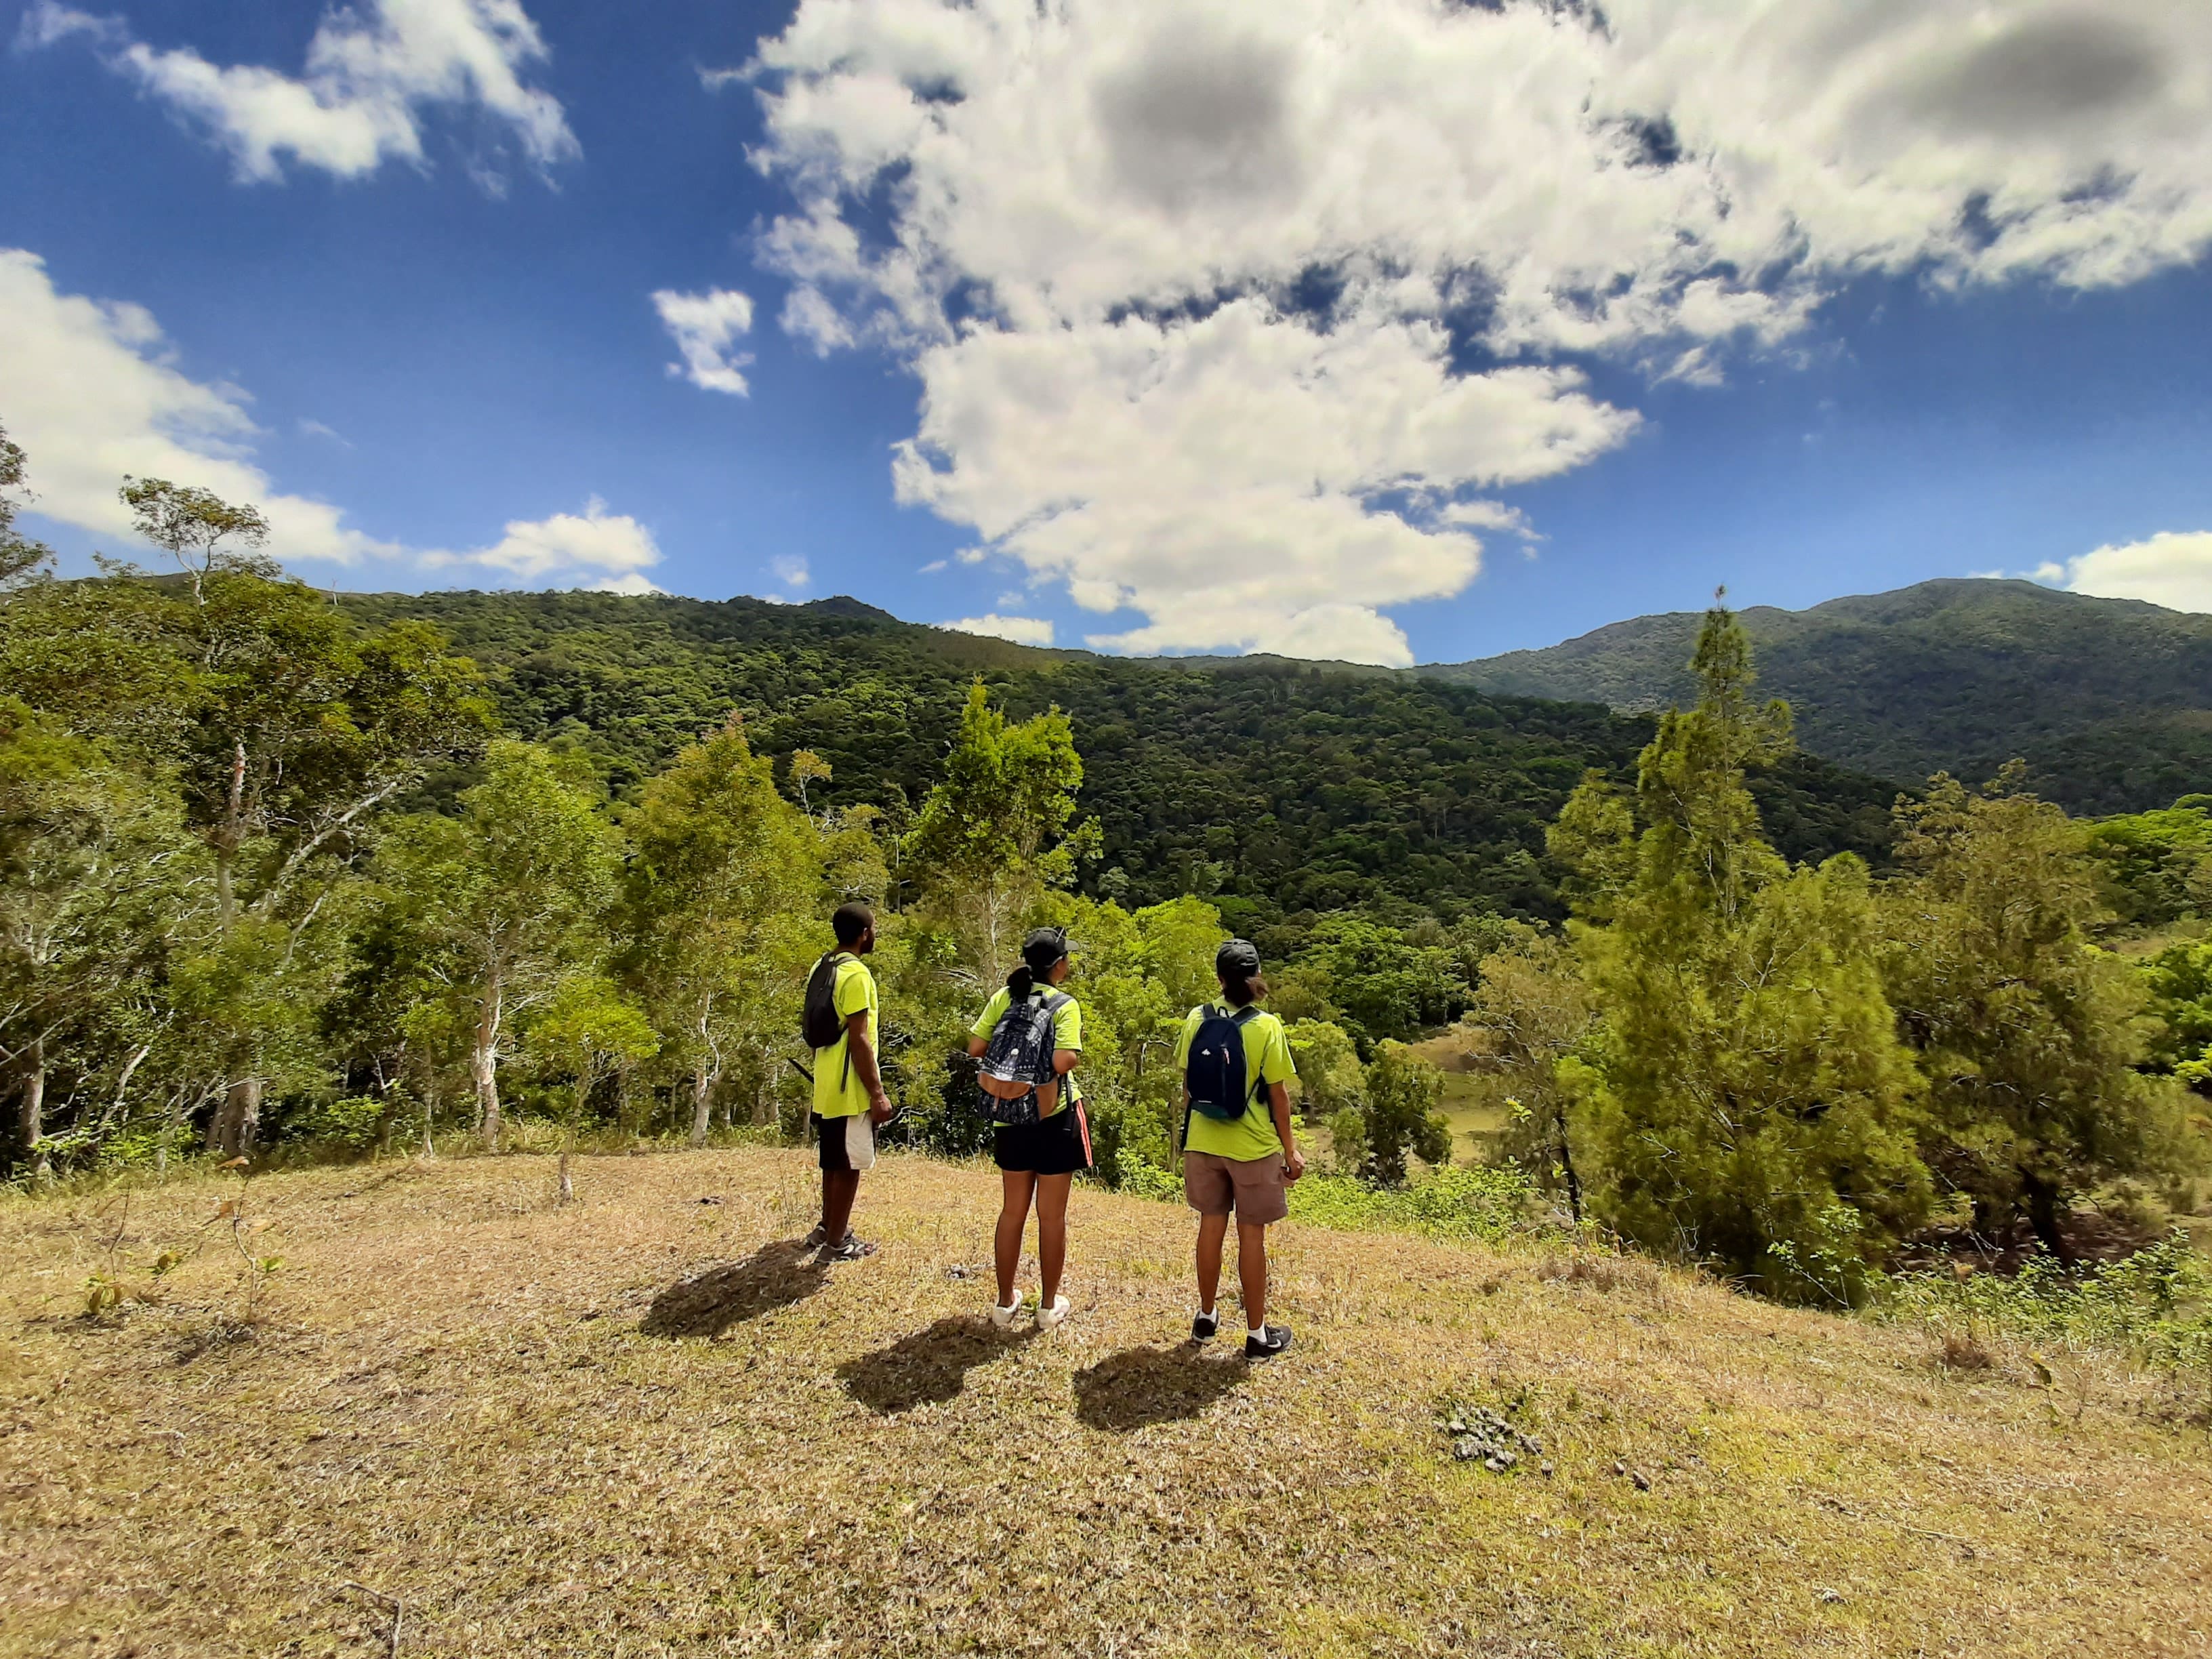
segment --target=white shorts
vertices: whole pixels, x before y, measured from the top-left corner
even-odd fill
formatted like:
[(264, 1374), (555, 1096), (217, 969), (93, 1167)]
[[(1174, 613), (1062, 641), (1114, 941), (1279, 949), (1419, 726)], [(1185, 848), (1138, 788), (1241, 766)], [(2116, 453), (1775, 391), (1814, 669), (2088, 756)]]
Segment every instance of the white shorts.
[(827, 1118), (813, 1114), (812, 1124), (819, 1146), (821, 1169), (825, 1171), (863, 1172), (872, 1168), (875, 1159), (875, 1127), (868, 1114), (864, 1111), (848, 1116)]

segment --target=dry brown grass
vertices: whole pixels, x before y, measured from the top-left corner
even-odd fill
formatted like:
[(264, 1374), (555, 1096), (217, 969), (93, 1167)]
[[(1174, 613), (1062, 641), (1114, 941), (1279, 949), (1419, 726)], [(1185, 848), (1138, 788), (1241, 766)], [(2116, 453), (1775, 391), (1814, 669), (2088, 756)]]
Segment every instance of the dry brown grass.
[[(1062, 1333), (1000, 1338), (982, 1322), (994, 1182), (988, 1173), (896, 1158), (865, 1183), (860, 1217), (880, 1255), (823, 1273), (784, 1246), (811, 1220), (811, 1173), (799, 1152), (740, 1152), (582, 1161), (576, 1206), (554, 1207), (550, 1161), (520, 1158), (304, 1172), (253, 1183), (251, 1252), (287, 1258), (252, 1319), (228, 1222), (206, 1224), (235, 1178), (107, 1198), (17, 1202), (0, 1212), (6, 1404), (0, 1423), (0, 1655), (382, 1654), (390, 1609), (349, 1583), (401, 1601), (406, 1655), (1043, 1652), (1085, 1654), (1998, 1655), (2204, 1653), (2212, 1628), (2212, 1465), (2203, 1433), (2162, 1425), (2124, 1376), (2059, 1402), (2007, 1368), (1947, 1369), (1924, 1334), (1766, 1307), (1678, 1274), (1291, 1226), (1282, 1231), (1279, 1283), (1298, 1346), (1266, 1368), (1187, 1346), (1188, 1218), (1176, 1208), (1085, 1191), (1073, 1202), (1075, 1320)], [(1452, 1460), (1431, 1412), (1443, 1396), (1513, 1404), (1556, 1468), (1499, 1475)], [(88, 1319), (82, 1285), (97, 1270), (138, 1291), (157, 1252), (198, 1249), (144, 1301)]]

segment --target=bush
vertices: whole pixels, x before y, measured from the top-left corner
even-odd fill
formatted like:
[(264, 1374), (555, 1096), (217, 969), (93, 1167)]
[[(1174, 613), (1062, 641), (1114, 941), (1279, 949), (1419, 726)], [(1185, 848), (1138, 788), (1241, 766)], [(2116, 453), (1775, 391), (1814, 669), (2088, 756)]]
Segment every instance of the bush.
[(1309, 1175), (1290, 1188), (1290, 1214), (1295, 1219), (1339, 1229), (1405, 1231), (1439, 1238), (1498, 1243), (1527, 1224), (1534, 1192), (1525, 1173), (1511, 1167), (1468, 1168), (1445, 1164), (1401, 1188), (1383, 1188), (1344, 1176)]

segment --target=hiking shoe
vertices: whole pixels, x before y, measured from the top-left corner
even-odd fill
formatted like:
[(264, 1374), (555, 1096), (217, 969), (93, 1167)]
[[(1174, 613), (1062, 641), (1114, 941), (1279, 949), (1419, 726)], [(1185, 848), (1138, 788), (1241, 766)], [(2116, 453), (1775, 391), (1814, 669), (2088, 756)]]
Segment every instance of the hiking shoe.
[(817, 1249), (829, 1243), (829, 1236), (823, 1224), (817, 1224), (800, 1243), (803, 1249)]
[(1018, 1291), (1012, 1305), (999, 1305), (994, 1304), (991, 1310), (990, 1316), (993, 1325), (1002, 1331), (1010, 1328), (1023, 1306), (1023, 1299)]
[(1245, 1358), (1249, 1360), (1266, 1359), (1280, 1354), (1288, 1349), (1291, 1343), (1291, 1331), (1286, 1327), (1268, 1324), (1265, 1326), (1261, 1333), (1248, 1333), (1245, 1346)]
[(861, 1260), (875, 1253), (877, 1247), (873, 1243), (864, 1241), (848, 1232), (842, 1242), (823, 1250), (822, 1259), (832, 1262), (848, 1262)]
[(1219, 1327), (1218, 1311), (1212, 1313), (1201, 1312), (1195, 1316), (1192, 1324), (1190, 1340), (1194, 1344), (1201, 1344), (1210, 1340), (1218, 1334)]
[(1036, 1316), (1036, 1328), (1041, 1331), (1050, 1331), (1063, 1323), (1072, 1311), (1072, 1303), (1064, 1294), (1056, 1297), (1049, 1307), (1040, 1304)]

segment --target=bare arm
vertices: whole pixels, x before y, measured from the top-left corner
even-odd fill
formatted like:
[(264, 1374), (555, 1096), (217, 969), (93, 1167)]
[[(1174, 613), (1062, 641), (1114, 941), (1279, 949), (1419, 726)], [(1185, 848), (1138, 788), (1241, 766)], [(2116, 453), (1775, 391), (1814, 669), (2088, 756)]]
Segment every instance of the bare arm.
[(967, 1042), (966, 1051), (971, 1058), (981, 1059), (988, 1050), (988, 1037), (971, 1036)]
[(1081, 1051), (1076, 1049), (1057, 1048), (1054, 1051), (1053, 1067), (1055, 1074), (1063, 1075), (1072, 1071), (1080, 1060)]
[(1286, 1169), (1286, 1182), (1296, 1182), (1303, 1174), (1305, 1167), (1304, 1157), (1296, 1146), (1288, 1090), (1285, 1083), (1279, 1082), (1268, 1085), (1272, 1116), (1284, 1149)]
[(867, 1015), (865, 1010), (847, 1017), (849, 1062), (861, 1081), (870, 1102), (869, 1115), (872, 1122), (879, 1125), (890, 1118), (892, 1110), (882, 1085), (875, 1048), (866, 1034)]

